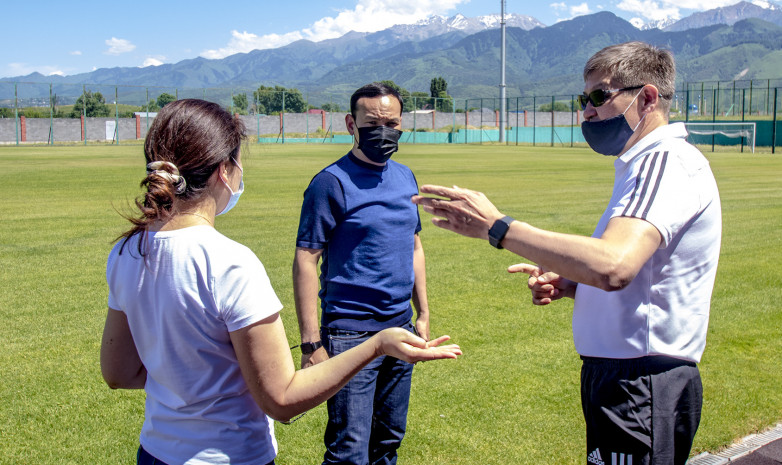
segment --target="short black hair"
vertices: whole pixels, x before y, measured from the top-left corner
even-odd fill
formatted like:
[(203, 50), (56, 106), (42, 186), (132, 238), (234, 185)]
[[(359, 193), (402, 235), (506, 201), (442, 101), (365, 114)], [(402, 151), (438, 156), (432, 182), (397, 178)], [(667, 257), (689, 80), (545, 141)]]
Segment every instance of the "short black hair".
[(398, 91), (389, 85), (379, 82), (373, 82), (363, 86), (354, 92), (350, 101), (351, 114), (355, 119), (355, 116), (357, 101), (362, 98), (373, 98), (390, 95), (395, 97), (399, 101), (401, 110), (403, 113), (403, 101)]

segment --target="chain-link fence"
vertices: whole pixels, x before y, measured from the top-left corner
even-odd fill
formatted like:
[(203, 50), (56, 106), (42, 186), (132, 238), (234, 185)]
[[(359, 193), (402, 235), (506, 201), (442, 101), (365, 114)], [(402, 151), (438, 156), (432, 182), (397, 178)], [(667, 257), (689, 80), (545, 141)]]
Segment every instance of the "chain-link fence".
[[(216, 102), (242, 119), (252, 140), (258, 143), (352, 143), (344, 124), (349, 110), (348, 95), (303, 94), (297, 90), (278, 87), (196, 88), (180, 88), (83, 84), (49, 84), (1, 81), (0, 86), (0, 144), (141, 143), (158, 109), (171, 101), (186, 98), (198, 98)], [(580, 127), (583, 117), (574, 94), (536, 97), (516, 97), (505, 99), (506, 115), (500, 115), (500, 100), (496, 98), (434, 98), (416, 92), (403, 95), (403, 143), (498, 143), (539, 146), (585, 146)], [(769, 80), (748, 80), (687, 83), (673, 96), (670, 117), (672, 121), (711, 122), (713, 126), (711, 137), (695, 138), (697, 143), (715, 145), (750, 144), (744, 132), (735, 132), (740, 141), (718, 129), (722, 123), (755, 123), (752, 136), (755, 145), (774, 148), (781, 143), (777, 116), (782, 109), (779, 99), (782, 79)]]

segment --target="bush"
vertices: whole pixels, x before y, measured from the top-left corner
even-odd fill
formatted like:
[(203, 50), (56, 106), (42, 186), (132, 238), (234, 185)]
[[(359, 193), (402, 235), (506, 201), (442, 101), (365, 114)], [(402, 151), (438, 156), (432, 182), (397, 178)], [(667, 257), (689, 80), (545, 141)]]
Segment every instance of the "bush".
[(464, 125), (448, 125), (440, 128), (436, 131), (439, 132), (446, 133), (457, 132), (461, 129), (464, 129)]

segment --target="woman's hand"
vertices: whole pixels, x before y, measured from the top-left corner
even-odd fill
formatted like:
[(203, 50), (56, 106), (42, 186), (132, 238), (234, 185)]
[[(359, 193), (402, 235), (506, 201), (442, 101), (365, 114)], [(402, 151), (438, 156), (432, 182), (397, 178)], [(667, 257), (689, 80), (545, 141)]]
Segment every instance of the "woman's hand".
[(441, 336), (428, 342), (403, 328), (389, 328), (382, 331), (375, 336), (378, 346), (378, 355), (388, 355), (410, 363), (415, 363), (419, 361), (424, 361), (442, 359), (454, 359), (463, 353), (457, 344), (439, 345), (451, 338), (447, 335)]

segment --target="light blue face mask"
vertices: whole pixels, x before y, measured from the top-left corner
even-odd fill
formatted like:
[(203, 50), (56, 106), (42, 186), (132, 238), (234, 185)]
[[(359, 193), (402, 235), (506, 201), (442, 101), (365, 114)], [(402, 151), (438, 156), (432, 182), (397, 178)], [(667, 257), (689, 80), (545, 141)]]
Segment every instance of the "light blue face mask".
[(243, 171), (242, 167), (237, 164), (236, 165), (240, 170), (242, 174), (241, 176), (240, 185), (237, 191), (235, 193), (226, 182), (221, 180), (224, 183), (231, 193), (231, 196), (228, 203), (224, 209), (220, 212), (215, 215), (218, 216), (222, 215), (228, 212), (237, 204), (240, 197), (244, 190), (243, 175)]

